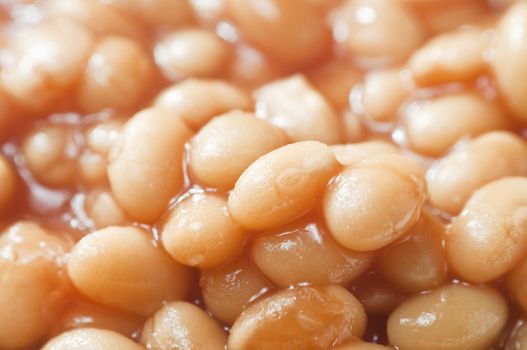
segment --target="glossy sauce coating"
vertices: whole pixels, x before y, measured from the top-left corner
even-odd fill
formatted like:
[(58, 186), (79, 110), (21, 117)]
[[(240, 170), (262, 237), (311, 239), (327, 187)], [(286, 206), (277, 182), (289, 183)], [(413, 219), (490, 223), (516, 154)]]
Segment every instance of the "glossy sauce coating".
[(458, 349), (481, 350), (485, 349), (494, 342), (505, 325), (507, 320), (507, 307), (504, 299), (499, 293), (492, 289), (483, 287), (456, 285), (445, 285), (425, 294), (417, 295), (406, 300), (390, 315), (388, 322), (388, 335), (391, 343), (403, 350), (421, 349), (425, 348), (434, 350), (445, 349), (453, 350)]
[[(331, 285), (322, 288), (310, 287), (301, 287), (280, 292), (251, 306), (244, 310), (231, 329), (228, 345), (229, 349), (237, 350), (248, 349), (262, 350), (273, 349), (279, 346), (286, 346), (296, 348), (325, 348), (333, 344), (338, 344), (353, 336), (361, 336), (364, 331), (366, 316), (362, 307), (357, 299), (342, 287)], [(272, 338), (267, 337), (266, 334), (273, 334)]]

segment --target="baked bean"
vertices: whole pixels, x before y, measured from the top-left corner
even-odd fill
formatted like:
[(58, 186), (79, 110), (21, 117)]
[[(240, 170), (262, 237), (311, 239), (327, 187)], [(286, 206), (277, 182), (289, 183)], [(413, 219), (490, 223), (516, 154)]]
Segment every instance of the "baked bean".
[(114, 145), (109, 157), (108, 175), (113, 193), (119, 204), (132, 218), (143, 221), (152, 221), (158, 218), (167, 208), (169, 200), (180, 190), (183, 184), (182, 162), (185, 143), (191, 134), (181, 119), (164, 110), (156, 108), (150, 108), (141, 111), (135, 115), (125, 124), (119, 138)]
[(86, 196), (84, 209), (89, 219), (92, 220), (94, 228), (99, 229), (104, 228), (109, 226), (122, 225), (129, 221), (123, 210), (118, 204), (112, 194), (103, 190), (93, 190)]
[(156, 62), (160, 67), (168, 78), (172, 80), (177, 80), (189, 76), (207, 77), (216, 76), (220, 74), (226, 65), (230, 55), (230, 49), (227, 44), (213, 33), (202, 29), (186, 29), (169, 34), (161, 39), (156, 45), (154, 51)]
[(34, 114), (44, 114), (57, 104), (61, 98), (67, 95), (78, 78), (93, 46), (93, 39), (90, 33), (83, 27), (72, 21), (64, 20), (58, 20), (31, 27), (18, 31), (11, 37), (3, 54), (1, 81), (6, 92), (20, 105)]
[(107, 162), (105, 158), (99, 154), (95, 153), (90, 150), (84, 150), (78, 158), (78, 168), (79, 176), (84, 183), (91, 185), (101, 185), (107, 183)]
[(296, 141), (314, 140), (330, 144), (342, 142), (341, 124), (338, 116), (330, 105), (321, 94), (314, 89), (302, 75), (292, 75), (294, 76), (266, 84), (254, 93), (256, 104), (256, 115), (285, 130), (291, 140)]
[(204, 26), (211, 26), (217, 24), (225, 14), (225, 4), (224, 0), (190, 0), (189, 2), (199, 23)]
[(368, 314), (386, 316), (396, 308), (403, 299), (403, 295), (391, 284), (389, 283), (376, 273), (361, 277), (353, 283), (350, 290), (359, 300)]
[(186, 25), (193, 22), (193, 12), (188, 0), (105, 0), (104, 2), (112, 5), (124, 11), (148, 25), (158, 25), (176, 27)]
[(471, 27), (463, 28), (435, 37), (414, 53), (408, 63), (410, 71), (415, 82), (420, 85), (427, 86), (452, 82), (468, 82), (473, 80), (485, 72), (486, 66), (484, 59), (484, 52), (489, 40), (490, 33), (479, 28)]
[(302, 220), (257, 237), (253, 242), (251, 249), (253, 259), (257, 267), (272, 281), (281, 287), (305, 282), (317, 285), (332, 284), (340, 284), (345, 285), (363, 273), (371, 264), (373, 258), (371, 254), (348, 251), (337, 246), (328, 236), (319, 223), (303, 219)]
[(291, 1), (269, 0), (262, 2), (256, 2), (241, 0), (226, 0), (227, 13), (238, 26), (242, 34), (247, 40), (263, 50), (270, 56), (284, 65), (294, 67), (303, 66), (317, 61), (328, 49), (330, 42), (329, 28), (324, 24), (324, 14), (316, 4), (310, 1), (300, 0)]
[(165, 109), (183, 119), (191, 129), (196, 130), (200, 128), (215, 116), (225, 113), (234, 109), (248, 110), (252, 108), (252, 103), (251, 99), (244, 91), (233, 85), (219, 80), (187, 79), (187, 80), (169, 87), (161, 92), (154, 103), (155, 106)]
[(506, 115), (497, 104), (476, 93), (468, 92), (442, 96), (436, 99), (421, 101), (412, 104), (407, 110), (404, 125), (406, 132), (408, 144), (412, 150), (425, 155), (435, 157), (444, 153), (463, 137), (474, 137), (489, 131), (508, 129), (511, 125)]
[(91, 328), (104, 329), (119, 333), (130, 338), (141, 329), (144, 323), (144, 317), (108, 308), (89, 301), (81, 300), (73, 303), (66, 307), (61, 316), (59, 322), (61, 332), (79, 328)]
[(383, 249), (377, 260), (379, 269), (385, 279), (389, 281), (399, 289), (405, 292), (415, 292), (427, 290), (440, 285), (446, 280), (446, 262), (443, 251), (443, 240), (445, 228), (440, 219), (436, 217), (428, 211), (424, 211), (419, 221), (410, 231), (408, 237)]
[(124, 122), (121, 118), (100, 123), (88, 129), (85, 134), (85, 142), (88, 147), (83, 151), (78, 160), (79, 172), (84, 182), (93, 185), (107, 184), (107, 157), (111, 148), (119, 136), (119, 132)]
[(229, 196), (228, 205), (234, 219), (244, 227), (251, 230), (265, 230), (292, 220), (315, 206), (317, 197), (321, 196), (329, 180), (339, 169), (339, 164), (327, 145), (314, 141), (303, 141), (284, 146), (266, 154), (253, 163), (243, 172)]
[(308, 349), (327, 349), (331, 346), (337, 345), (353, 337), (361, 337), (364, 332), (366, 324), (366, 315), (359, 301), (343, 287), (335, 285), (330, 285), (322, 287), (300, 287), (281, 291), (250, 306), (244, 310), (232, 327), (227, 347), (232, 350), (252, 350), (285, 348), (293, 350)]
[(366, 59), (374, 59), (394, 61), (398, 62), (409, 56), (425, 39), (425, 34), (422, 24), (408, 9), (396, 1), (386, 0), (345, 0), (341, 6), (336, 9), (332, 17), (333, 29), (333, 35), (336, 42), (340, 44), (345, 52)]
[(366, 141), (364, 142), (354, 143), (339, 145), (334, 145), (330, 146), (338, 161), (342, 164), (347, 166), (375, 155), (380, 154), (395, 154), (400, 152), (397, 147), (390, 143), (382, 141)]
[(71, 0), (67, 1), (57, 0), (48, 0), (43, 3), (45, 12), (54, 18), (68, 18), (76, 21), (93, 32), (100, 35), (115, 35), (126, 36), (141, 42), (146, 41), (146, 36), (143, 27), (139, 25), (130, 18), (117, 10), (98, 1), (88, 0)]
[[(362, 114), (368, 119), (379, 122), (393, 122), (397, 119), (399, 110), (405, 101), (409, 97), (412, 86), (410, 82), (403, 76), (403, 72), (399, 69), (384, 70), (374, 71), (368, 74), (365, 79), (364, 84), (360, 90), (355, 90), (360, 93), (360, 102), (362, 105)], [(354, 102), (352, 99), (352, 109)]]
[(73, 136), (73, 132), (70, 127), (63, 125), (50, 125), (49, 124), (38, 128), (29, 133), (23, 141), (22, 146), (22, 152), (27, 166), (37, 180), (48, 186), (59, 187), (70, 186), (76, 181), (77, 167), (76, 157), (78, 152), (74, 143)]
[(36, 224), (28, 222), (20, 222), (8, 228), (0, 237), (0, 277), (2, 285), (0, 291), (0, 349), (17, 349), (27, 347), (49, 335), (50, 330), (57, 318), (65, 298), (67, 298), (67, 281), (64, 277), (62, 262), (65, 253), (68, 248), (67, 244), (56, 236), (50, 234)]
[(489, 132), (455, 148), (452, 152), (436, 162), (428, 171), (427, 176), (431, 204), (437, 208), (453, 215), (458, 214), (465, 203), (474, 191), (487, 183), (505, 176), (512, 176), (527, 175), (527, 145), (523, 139), (511, 133), (505, 132)]
[(286, 144), (288, 140), (284, 132), (279, 128), (265, 121), (255, 117), (254, 114), (236, 110), (214, 118), (201, 129), (193, 140), (190, 152), (190, 162), (191, 172), (198, 182), (207, 186), (224, 189), (232, 189), (236, 181), (247, 167), (261, 156)]
[(389, 347), (373, 343), (364, 342), (359, 340), (353, 340), (341, 346), (334, 348), (334, 350), (383, 350), (391, 349), (391, 347)]
[(87, 131), (85, 136), (87, 145), (92, 151), (104, 156), (108, 155), (111, 148), (117, 139), (124, 123), (124, 119), (113, 119), (99, 123), (92, 127)]
[(245, 241), (246, 233), (232, 218), (227, 207), (227, 201), (220, 196), (206, 193), (202, 194), (195, 194), (179, 203), (172, 209), (167, 220), (162, 229), (161, 234), (163, 246), (176, 261), (188, 266), (203, 268), (211, 268), (219, 266), (239, 254)]
[(519, 120), (524, 124), (527, 120), (527, 107), (525, 103), (527, 96), (527, 85), (523, 79), (518, 79), (518, 77), (527, 75), (527, 60), (523, 59), (527, 54), (527, 36), (520, 34), (527, 32), (527, 4), (523, 1), (519, 1), (512, 5), (502, 18), (498, 28), (498, 36), (495, 51), (495, 58), (492, 65), (499, 92), (509, 108)]
[(342, 62), (338, 61), (328, 63), (309, 72), (307, 76), (312, 85), (332, 104), (334, 108), (338, 110), (346, 108), (349, 102), (349, 94), (352, 87), (360, 81), (361, 75), (355, 66), (349, 62), (345, 61)]
[(95, 113), (107, 108), (118, 110), (130, 110), (137, 107), (145, 98), (152, 85), (152, 77), (154, 73), (151, 61), (147, 53), (141, 46), (131, 39), (120, 36), (107, 36), (97, 44), (88, 62), (79, 84), (77, 94), (77, 103), (84, 113)]
[(265, 56), (263, 52), (256, 48), (243, 43), (237, 43), (234, 47), (234, 56), (228, 68), (228, 74), (227, 79), (237, 85), (247, 90), (253, 90), (266, 83), (269, 81), (276, 79), (284, 73), (282, 68), (275, 62), (270, 59), (269, 57)]
[(367, 131), (365, 127), (357, 115), (349, 110), (344, 111), (342, 116), (343, 120), (344, 134), (344, 141), (353, 143), (354, 142), (358, 142), (364, 139), (367, 135)]
[(422, 206), (426, 198), (426, 184), (423, 170), (411, 160), (401, 155), (391, 154), (380, 154), (371, 157), (347, 167), (336, 177), (327, 190), (323, 200), (323, 210), (326, 223), (331, 234), (335, 240), (346, 248), (358, 251), (369, 251), (381, 248), (391, 243), (409, 231), (419, 218)]
[(18, 184), (17, 176), (14, 168), (4, 156), (0, 154), (0, 214), (7, 207), (9, 203), (12, 199), (17, 190)]
[(522, 320), (518, 322), (520, 325), (519, 327), (515, 327), (504, 348), (506, 350), (523, 350), (527, 349), (527, 325), (523, 322), (526, 322)]
[(273, 288), (273, 284), (265, 278), (245, 254), (230, 264), (215, 270), (206, 270), (201, 272), (200, 284), (201, 290), (207, 309), (219, 320), (229, 325), (233, 323), (247, 305), (261, 296)]
[(462, 277), (467, 280), (477, 282), (486, 282), (496, 279), (511, 269), (522, 259), (527, 248), (527, 207), (527, 178), (519, 177), (506, 177), (487, 184), (475, 191), (465, 205), (460, 215), (453, 221), (446, 239), (446, 249), (449, 265)]
[(227, 339), (226, 333), (218, 323), (204, 311), (195, 305), (187, 302), (180, 301), (166, 304), (149, 319), (146, 322), (142, 331), (141, 342), (147, 349), (156, 350), (188, 349), (199, 350), (224, 350)]
[(425, 294), (417, 294), (404, 301), (389, 317), (387, 328), (390, 344), (402, 350), (415, 350), (427, 349), (434, 350), (481, 350), (489, 348), (496, 340), (506, 324), (508, 315), (507, 304), (503, 297), (493, 289), (485, 287), (458, 285), (445, 285)]
[(120, 310), (144, 316), (152, 314), (164, 301), (182, 298), (186, 293), (188, 287), (189, 273), (184, 267), (174, 262), (160, 249), (154, 246), (146, 232), (139, 228), (130, 226), (124, 227), (112, 226), (89, 234), (82, 238), (74, 247), (69, 256), (67, 264), (69, 277), (75, 286), (81, 293), (100, 304)]
[(144, 350), (144, 348), (130, 339), (123, 336), (115, 332), (107, 330), (91, 328), (86, 328), (68, 331), (50, 340), (41, 350), (69, 350), (73, 349), (80, 350), (106, 350), (110, 349), (115, 350)]

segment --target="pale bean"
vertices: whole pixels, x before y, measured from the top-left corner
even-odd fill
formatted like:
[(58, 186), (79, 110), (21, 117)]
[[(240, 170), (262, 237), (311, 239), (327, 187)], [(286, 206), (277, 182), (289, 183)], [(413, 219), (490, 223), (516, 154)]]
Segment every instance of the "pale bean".
[(260, 50), (246, 44), (237, 42), (234, 48), (234, 56), (228, 68), (227, 80), (249, 91), (251, 91), (272, 80), (274, 80), (284, 74), (284, 69), (278, 63), (273, 61)]
[(336, 284), (346, 285), (360, 275), (371, 265), (373, 258), (372, 254), (355, 252), (340, 248), (321, 227), (321, 223), (304, 219), (261, 235), (254, 239), (251, 249), (253, 259), (257, 267), (272, 281), (280, 286), (285, 286), (303, 283), (322, 285), (331, 283)]
[(179, 203), (170, 211), (168, 218), (161, 231), (162, 243), (167, 252), (177, 261), (185, 265), (203, 269), (216, 267), (237, 256), (241, 251), (245, 241), (246, 233), (232, 218), (227, 207), (227, 201), (222, 197), (207, 193), (201, 194), (197, 193)]
[(323, 96), (312, 87), (303, 75), (294, 75), (284, 79), (272, 82), (262, 87), (254, 93), (256, 104), (256, 115), (285, 130), (292, 141), (314, 140), (330, 144), (342, 142), (342, 126), (338, 116)]
[(85, 113), (95, 113), (107, 108), (118, 110), (131, 110), (137, 107), (146, 97), (153, 83), (152, 78), (154, 74), (152, 63), (145, 49), (131, 39), (120, 36), (107, 36), (98, 43), (91, 55), (79, 83), (76, 97), (78, 106)]
[(107, 172), (107, 163), (108, 154), (118, 137), (124, 123), (123, 119), (113, 119), (111, 120), (99, 123), (87, 130), (84, 134), (86, 146), (88, 146), (80, 156), (78, 160), (79, 171), (83, 181), (91, 185), (105, 185), (108, 183)]
[[(405, 101), (409, 98), (412, 87), (410, 82), (403, 76), (403, 72), (399, 69), (373, 71), (367, 75), (361, 90), (356, 90), (360, 95), (360, 101), (363, 110), (362, 113), (365, 118), (378, 122), (395, 122), (398, 118), (399, 114), (399, 110)], [(354, 102), (352, 98), (352, 109)]]
[(93, 32), (100, 35), (115, 35), (126, 36), (141, 42), (146, 42), (146, 37), (145, 29), (132, 20), (133, 19), (120, 12), (114, 8), (106, 5), (98, 1), (88, 0), (70, 0), (66, 1), (58, 0), (48, 0), (42, 4), (46, 14), (54, 18), (68, 18), (76, 21)]
[(248, 110), (252, 108), (252, 102), (250, 97), (246, 92), (231, 84), (218, 80), (189, 79), (169, 87), (161, 92), (155, 100), (154, 105), (170, 112), (183, 119), (191, 129), (196, 130), (200, 128), (215, 116), (225, 113), (234, 109)]
[(204, 26), (213, 25), (217, 24), (225, 14), (225, 0), (190, 0), (189, 2), (199, 23)]
[(404, 6), (396, 1), (388, 0), (348, 0), (336, 9), (332, 17), (333, 35), (336, 42), (341, 45), (343, 50), (351, 55), (355, 55), (360, 58), (373, 60), (375, 59), (399, 62), (409, 56), (425, 39), (425, 32), (422, 24), (417, 17)]
[(67, 264), (69, 277), (76, 288), (84, 295), (100, 304), (120, 310), (140, 315), (147, 316), (153, 313), (164, 302), (168, 300), (176, 300), (184, 297), (188, 289), (189, 274), (186, 268), (172, 261), (170, 257), (160, 249), (154, 246), (148, 234), (141, 229), (132, 226), (124, 227), (113, 226), (86, 235), (75, 245), (68, 258)]
[(453, 221), (446, 238), (446, 251), (450, 267), (460, 276), (466, 280), (476, 282), (488, 282), (503, 275), (521, 261), (527, 248), (527, 177), (506, 177), (487, 184), (475, 191), (465, 205), (460, 215)]
[(450, 153), (436, 162), (427, 172), (427, 178), (429, 187), (430, 201), (433, 206), (452, 215), (458, 214), (474, 191), (487, 183), (505, 176), (516, 176), (527, 175), (527, 145), (523, 139), (511, 133), (505, 132), (488, 132), (456, 148)]
[(145, 348), (134, 342), (130, 339), (112, 331), (92, 328), (81, 329), (73, 330), (63, 333), (47, 342), (41, 350), (110, 350), (144, 350)]
[(71, 89), (82, 73), (82, 69), (92, 49), (94, 39), (88, 30), (72, 21), (64, 20), (57, 20), (17, 31), (10, 39), (3, 55), (3, 63), (1, 81), (6, 92), (20, 105), (34, 114), (41, 114), (45, 113), (55, 106), (59, 101), (69, 94)]
[(412, 77), (417, 84), (423, 86), (428, 86), (453, 82), (469, 82), (474, 80), (485, 72), (486, 68), (486, 63), (484, 59), (484, 53), (486, 48), (489, 43), (490, 33), (480, 28), (472, 27), (458, 29), (458, 30), (446, 33), (435, 37), (414, 53), (410, 59), (408, 65)]
[(405, 301), (389, 316), (387, 330), (390, 344), (401, 350), (480, 350), (487, 349), (495, 342), (507, 323), (508, 311), (506, 301), (500, 294), (491, 288), (483, 287), (459, 285), (445, 285), (425, 294), (416, 294)]
[(92, 151), (104, 156), (108, 155), (111, 148), (118, 138), (121, 129), (125, 121), (122, 119), (113, 119), (96, 124), (88, 130), (85, 135), (87, 145)]
[(314, 87), (332, 104), (334, 108), (338, 110), (346, 108), (349, 102), (349, 94), (352, 87), (360, 81), (361, 75), (356, 66), (349, 62), (345, 61), (332, 61), (308, 72), (307, 77)]
[(20, 222), (8, 228), (0, 237), (0, 273), (2, 285), (0, 289), (0, 349), (16, 349), (28, 347), (48, 336), (68, 295), (68, 282), (64, 275), (62, 264), (68, 245), (55, 235), (52, 235), (36, 224), (28, 222)]
[(229, 325), (233, 324), (243, 310), (247, 305), (265, 294), (273, 288), (273, 284), (263, 276), (253, 263), (248, 256), (244, 255), (231, 263), (218, 269), (202, 271), (200, 281), (201, 292), (207, 308), (217, 319)]
[(339, 169), (339, 164), (327, 145), (314, 141), (303, 141), (281, 147), (261, 157), (247, 168), (240, 177), (229, 196), (228, 205), (234, 219), (244, 227), (251, 230), (262, 230), (271, 228), (289, 221), (313, 208), (317, 200), (322, 194), (329, 180)]
[(404, 123), (408, 144), (412, 150), (427, 156), (436, 157), (444, 153), (462, 138), (467, 137), (474, 137), (489, 131), (509, 129), (511, 124), (506, 114), (495, 101), (488, 100), (479, 94), (471, 92), (463, 92), (455, 94), (442, 96), (435, 99), (415, 102), (407, 108)]
[(424, 211), (421, 218), (415, 226), (410, 231), (408, 237), (387, 247), (379, 254), (377, 262), (380, 271), (385, 279), (395, 285), (398, 289), (408, 293), (428, 290), (434, 287), (441, 285), (445, 280), (447, 276), (446, 260), (443, 251), (443, 241), (445, 230), (444, 224), (440, 220), (428, 211)]
[(181, 119), (162, 109), (150, 108), (139, 112), (126, 123), (119, 138), (114, 145), (109, 157), (108, 175), (113, 193), (119, 204), (132, 218), (144, 221), (152, 221), (158, 218), (166, 209), (171, 198), (181, 190), (183, 183), (183, 172), (182, 168), (184, 145), (191, 134)]
[(71, 128), (65, 125), (45, 125), (30, 132), (25, 138), (22, 143), (22, 152), (27, 166), (38, 181), (48, 186), (57, 187), (71, 186), (75, 183), (77, 171), (77, 150), (74, 142), (73, 131)]
[(192, 174), (198, 182), (207, 186), (224, 189), (231, 189), (244, 170), (261, 156), (280, 147), (285, 145), (288, 141), (287, 137), (281, 129), (265, 121), (255, 117), (254, 114), (238, 111), (232, 111), (213, 119), (202, 128), (193, 139), (190, 151), (190, 165)]
[(104, 228), (109, 226), (122, 225), (128, 222), (129, 220), (123, 210), (118, 204), (116, 200), (112, 194), (103, 190), (93, 190), (86, 196), (85, 203), (85, 207), (84, 209), (89, 219), (93, 222), (94, 228), (99, 229)]
[(255, 2), (243, 0), (226, 0), (227, 15), (231, 17), (240, 30), (242, 34), (247, 40), (260, 48), (270, 56), (284, 65), (294, 67), (300, 67), (315, 62), (328, 50), (330, 42), (330, 35), (329, 30), (324, 21), (324, 13), (317, 5), (310, 1), (292, 1), (270, 0), (263, 2)]
[(331, 234), (336, 241), (349, 249), (360, 251), (369, 251), (381, 248), (391, 243), (409, 231), (419, 218), (422, 206), (426, 198), (426, 184), (423, 171), (420, 166), (408, 158), (401, 155), (391, 154), (379, 154), (353, 164), (342, 171), (331, 184), (326, 193), (323, 200), (323, 210), (326, 223)]
[(527, 3), (524, 1), (519, 1), (512, 5), (502, 18), (498, 27), (498, 36), (495, 51), (495, 58), (492, 65), (499, 92), (507, 105), (521, 123), (527, 123), (527, 106), (525, 102), (527, 99), (527, 82), (523, 79), (517, 78), (527, 74), (527, 60), (523, 58), (527, 57), (527, 35), (520, 34), (527, 32)]
[(227, 339), (227, 335), (221, 326), (212, 317), (195, 305), (187, 302), (180, 301), (166, 304), (150, 318), (146, 322), (143, 328), (141, 336), (141, 342), (148, 350), (170, 350), (179, 349), (184, 350), (188, 349), (197, 350), (224, 350)]
[[(98, 185), (106, 185), (108, 181), (107, 176), (107, 162), (105, 158), (99, 154), (95, 153), (90, 150), (84, 150), (78, 158), (78, 168), (79, 176), (83, 183), (95, 186)], [(71, 179), (75, 181), (75, 178)]]
[(14, 168), (8, 160), (4, 156), (0, 154), (0, 213), (9, 206), (8, 205), (13, 198), (17, 190), (18, 184), (17, 176)]
[(393, 144), (383, 141), (364, 141), (366, 142), (353, 143), (338, 145), (331, 145), (330, 147), (340, 163), (347, 166), (375, 155), (380, 154), (394, 154), (399, 153), (398, 148)]
[(213, 33), (202, 29), (187, 29), (174, 32), (165, 36), (155, 45), (154, 52), (156, 62), (163, 71), (166, 77), (172, 80), (179, 80), (187, 76), (206, 77), (210, 77), (219, 75), (227, 64), (230, 54), (230, 49), (226, 42), (225, 42)]
[(300, 287), (281, 291), (250, 306), (244, 310), (232, 327), (227, 347), (231, 350), (257, 350), (287, 348), (292, 350), (311, 349), (326, 349), (332, 346), (337, 345), (353, 337), (361, 337), (364, 332), (366, 324), (366, 315), (361, 304), (354, 296), (341, 286), (331, 285), (323, 287)]
[(354, 113), (349, 110), (345, 110), (342, 114), (344, 131), (344, 141), (352, 143), (357, 142), (364, 140), (368, 132), (366, 128), (361, 121), (357, 114)]

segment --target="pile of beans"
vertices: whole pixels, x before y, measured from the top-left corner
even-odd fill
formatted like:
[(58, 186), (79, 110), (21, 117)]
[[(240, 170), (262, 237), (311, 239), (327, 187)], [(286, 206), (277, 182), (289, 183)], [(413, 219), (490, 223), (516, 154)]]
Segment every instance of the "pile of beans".
[(10, 0), (0, 2), (0, 350), (382, 350), (527, 350), (527, 0)]

